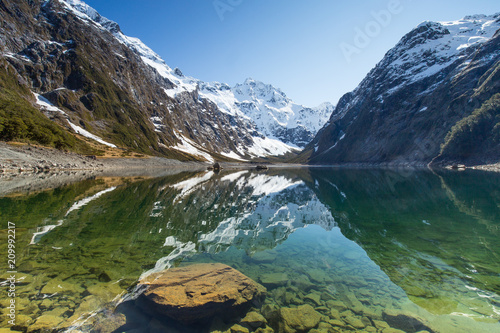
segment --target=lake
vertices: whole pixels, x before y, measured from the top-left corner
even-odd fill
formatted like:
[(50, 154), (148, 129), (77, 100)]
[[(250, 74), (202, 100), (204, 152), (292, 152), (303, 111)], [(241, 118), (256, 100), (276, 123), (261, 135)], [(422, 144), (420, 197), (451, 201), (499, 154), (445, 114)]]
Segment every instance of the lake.
[(186, 172), (164, 177), (96, 177), (45, 191), (11, 194), (0, 198), (2, 277), (0, 296), (3, 316), (0, 327), (9, 328), (9, 276), (7, 272), (9, 225), (15, 225), (15, 277), (16, 331), (53, 328), (60, 331), (85, 332), (188, 332), (230, 331), (235, 322), (215, 318), (209, 322), (188, 326), (153, 316), (135, 307), (136, 285), (140, 278), (168, 268), (200, 263), (225, 263), (268, 288), (263, 306), (252, 310), (264, 315), (269, 322), (256, 332), (292, 331), (271, 315), (283, 309), (309, 305), (322, 316), (312, 332), (418, 332), (500, 332), (500, 174), (470, 170), (465, 172), (315, 168), (271, 169), (265, 172), (241, 170)]

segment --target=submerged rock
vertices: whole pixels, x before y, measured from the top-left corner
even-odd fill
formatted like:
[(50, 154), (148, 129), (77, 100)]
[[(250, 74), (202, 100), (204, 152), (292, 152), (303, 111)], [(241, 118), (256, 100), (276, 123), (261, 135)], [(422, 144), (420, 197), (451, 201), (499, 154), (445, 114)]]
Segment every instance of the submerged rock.
[(321, 314), (314, 310), (315, 309), (311, 306), (307, 304), (294, 308), (281, 308), (280, 313), (281, 319), (279, 332), (285, 333), (306, 332), (316, 327), (319, 323), (321, 319)]
[(384, 310), (383, 315), (383, 320), (393, 328), (399, 329), (405, 332), (411, 333), (416, 332), (422, 331), (435, 332), (425, 323), (424, 319), (420, 319), (413, 315), (408, 313), (402, 313), (392, 310)]
[(264, 285), (268, 287), (276, 287), (281, 286), (287, 284), (287, 283), (289, 279), (286, 273), (266, 273), (268, 274), (263, 274), (260, 279), (261, 283)]
[(255, 329), (260, 327), (267, 323), (267, 320), (260, 314), (254, 311), (251, 312), (249, 312), (241, 321), (241, 325), (249, 326)]
[(28, 327), (27, 332), (38, 332), (51, 331), (56, 328), (57, 328), (59, 324), (63, 321), (63, 319), (59, 317), (48, 315), (43, 315), (36, 320), (36, 322)]
[(266, 293), (266, 289), (238, 271), (225, 264), (196, 264), (184, 267), (171, 269), (151, 275), (139, 282), (148, 288), (136, 301), (138, 306), (149, 312), (160, 314), (185, 323), (193, 323), (216, 315), (229, 317), (235, 315), (253, 305), (262, 301)]

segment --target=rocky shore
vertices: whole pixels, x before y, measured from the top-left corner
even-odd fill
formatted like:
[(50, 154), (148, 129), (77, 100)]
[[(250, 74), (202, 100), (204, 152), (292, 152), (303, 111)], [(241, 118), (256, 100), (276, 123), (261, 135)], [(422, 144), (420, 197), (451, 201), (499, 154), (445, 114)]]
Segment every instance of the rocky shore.
[(57, 171), (80, 170), (111, 170), (135, 168), (146, 169), (168, 167), (192, 167), (201, 163), (187, 163), (169, 159), (155, 157), (137, 158), (102, 158), (94, 156), (85, 156), (69, 152), (62, 151), (55, 149), (29, 145), (14, 145), (0, 142), (0, 173), (7, 173)]
[(0, 196), (21, 192), (34, 192), (49, 188), (53, 188), (77, 181), (81, 181), (93, 177), (134, 177), (138, 176), (145, 177), (149, 176), (154, 177), (171, 175), (184, 171), (194, 171), (203, 170), (207, 167), (204, 163), (184, 162), (157, 157), (135, 158), (100, 158), (93, 156), (83, 156), (78, 154), (42, 147), (26, 145), (12, 145), (0, 141)]

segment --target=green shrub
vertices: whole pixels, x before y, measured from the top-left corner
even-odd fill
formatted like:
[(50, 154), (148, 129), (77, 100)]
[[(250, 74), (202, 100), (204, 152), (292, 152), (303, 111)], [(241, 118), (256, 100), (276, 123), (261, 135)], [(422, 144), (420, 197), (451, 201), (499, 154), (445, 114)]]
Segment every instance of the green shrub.
[(445, 138), (445, 141), (441, 149), (441, 156), (451, 158), (467, 158), (476, 152), (479, 147), (491, 146), (500, 143), (500, 94), (495, 94), (492, 98), (485, 102), (480, 108), (476, 110), (469, 116), (461, 120), (456, 124), (452, 128)]

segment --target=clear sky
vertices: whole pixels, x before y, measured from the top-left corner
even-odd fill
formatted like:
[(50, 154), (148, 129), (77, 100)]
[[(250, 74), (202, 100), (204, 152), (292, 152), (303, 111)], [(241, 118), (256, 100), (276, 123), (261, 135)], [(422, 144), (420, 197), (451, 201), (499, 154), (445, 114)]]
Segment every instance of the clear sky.
[(369, 0), (334, 1), (330, 0), (133, 0), (84, 0), (102, 15), (119, 23), (123, 32), (127, 35), (139, 38), (163, 58), (171, 68), (179, 67), (184, 74), (209, 82), (214, 81), (225, 82), (232, 86), (243, 81), (248, 77), (275, 85), (296, 102), (308, 106), (315, 106), (327, 101), (335, 104), (343, 94), (354, 89), (366, 75), (399, 40), (406, 33), (423, 21), (447, 21), (456, 20), (470, 14), (492, 14), (500, 12), (499, 0)]

